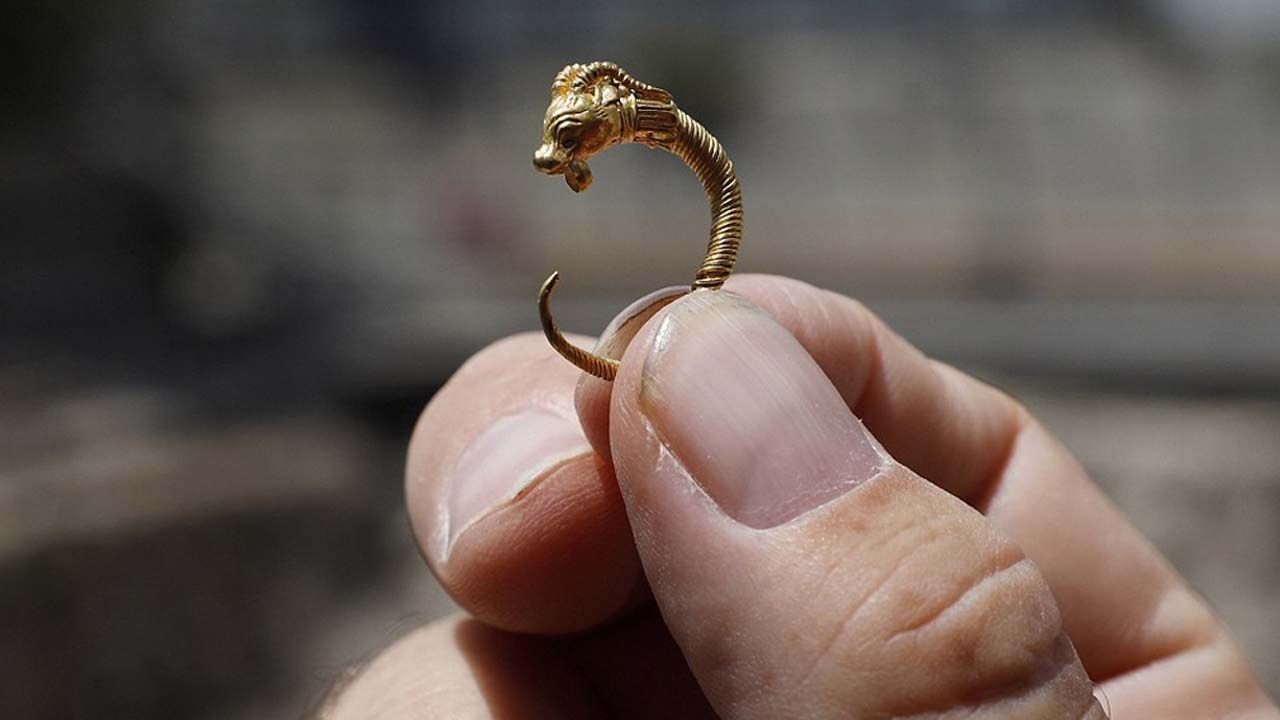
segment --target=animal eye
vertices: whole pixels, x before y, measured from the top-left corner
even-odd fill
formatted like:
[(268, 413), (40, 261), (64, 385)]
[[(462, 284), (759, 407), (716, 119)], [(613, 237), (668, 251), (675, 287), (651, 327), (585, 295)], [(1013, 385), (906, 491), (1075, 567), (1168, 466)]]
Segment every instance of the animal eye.
[(571, 150), (576, 146), (578, 142), (576, 138), (569, 136), (571, 137), (565, 137), (561, 139), (561, 146), (567, 150)]

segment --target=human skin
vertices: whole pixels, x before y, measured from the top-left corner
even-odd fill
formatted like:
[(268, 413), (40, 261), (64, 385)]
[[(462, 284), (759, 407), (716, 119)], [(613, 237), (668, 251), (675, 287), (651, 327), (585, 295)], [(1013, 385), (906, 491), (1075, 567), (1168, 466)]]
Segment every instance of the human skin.
[(426, 563), (466, 612), (412, 632), (358, 671), (332, 695), (321, 714), (328, 718), (927, 718), (1104, 718), (1195, 718), (1280, 719), (1219, 619), (1092, 483), (1075, 460), (1014, 399), (966, 375), (923, 356), (855, 301), (789, 279), (738, 275), (721, 291), (699, 291), (668, 305), (636, 331), (613, 385), (583, 375), (551, 353), (540, 336), (520, 335), (493, 345), (465, 364), (424, 410), (410, 447), (406, 486), (409, 516)]

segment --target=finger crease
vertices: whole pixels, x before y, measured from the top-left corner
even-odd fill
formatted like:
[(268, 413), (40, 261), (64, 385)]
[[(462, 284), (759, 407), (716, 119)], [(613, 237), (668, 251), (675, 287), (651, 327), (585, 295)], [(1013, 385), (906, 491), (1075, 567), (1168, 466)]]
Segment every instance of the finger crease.
[(956, 595), (939, 604), (928, 613), (890, 635), (886, 642), (892, 642), (909, 635), (914, 634), (937, 622), (952, 611), (962, 605), (966, 599), (993, 581), (1030, 561), (1024, 557), (1020, 557), (1010, 552), (1010, 557), (971, 583), (966, 583)]
[(991, 467), (983, 473), (968, 502), (977, 510), (985, 515), (996, 495), (1003, 486), (1005, 476), (1011, 464), (1021, 437), (1031, 425), (1026, 410), (1018, 405), (1007, 439), (1003, 442), (1001, 451), (994, 455)]

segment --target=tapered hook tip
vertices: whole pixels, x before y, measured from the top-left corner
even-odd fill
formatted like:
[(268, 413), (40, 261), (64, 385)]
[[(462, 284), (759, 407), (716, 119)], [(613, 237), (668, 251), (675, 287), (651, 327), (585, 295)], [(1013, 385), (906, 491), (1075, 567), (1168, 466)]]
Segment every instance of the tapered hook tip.
[(544, 303), (558, 283), (560, 275), (559, 270), (552, 272), (543, 283), (540, 289), (538, 297), (540, 304)]
[(550, 295), (558, 282), (560, 274), (558, 270), (552, 272), (543, 283), (538, 294), (538, 304), (540, 320), (545, 333), (550, 341), (558, 332), (552, 319), (550, 308)]
[(542, 291), (544, 292), (554, 287), (558, 282), (560, 275), (559, 271), (555, 269), (547, 278), (542, 285)]

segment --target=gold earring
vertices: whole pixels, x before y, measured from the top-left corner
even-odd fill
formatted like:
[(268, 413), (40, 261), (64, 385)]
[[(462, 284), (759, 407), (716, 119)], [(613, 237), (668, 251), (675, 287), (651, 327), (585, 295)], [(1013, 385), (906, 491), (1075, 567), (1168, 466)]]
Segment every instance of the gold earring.
[[(709, 200), (712, 218), (706, 254), (690, 290), (719, 290), (732, 272), (741, 242), (743, 209), (740, 188), (734, 169), (722, 146), (704, 127), (678, 108), (667, 91), (637, 81), (612, 62), (567, 65), (555, 78), (544, 122), (542, 144), (534, 155), (534, 167), (548, 175), (563, 175), (573, 191), (582, 193), (593, 179), (586, 160), (613, 145), (639, 143), (668, 151), (681, 159), (695, 173)], [(538, 308), (543, 330), (550, 344), (562, 356), (583, 371), (610, 382), (615, 376), (620, 362), (573, 346), (558, 329), (550, 313), (550, 296), (560, 276), (554, 271), (539, 289)]]

